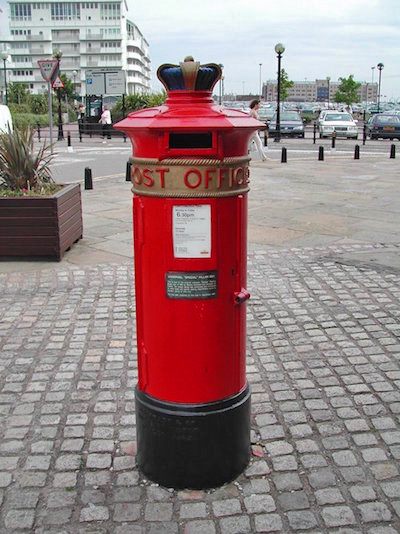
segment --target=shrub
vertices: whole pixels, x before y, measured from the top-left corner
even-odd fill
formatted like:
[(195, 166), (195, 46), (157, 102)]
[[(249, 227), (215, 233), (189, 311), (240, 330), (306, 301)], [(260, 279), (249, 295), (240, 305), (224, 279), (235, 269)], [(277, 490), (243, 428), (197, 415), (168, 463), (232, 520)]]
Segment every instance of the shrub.
[(20, 128), (24, 129), (27, 128), (36, 128), (39, 123), (39, 127), (44, 127), (49, 125), (48, 115), (38, 115), (31, 113), (22, 113), (16, 114), (12, 113), (13, 123), (16, 128)]
[(19, 104), (11, 103), (10, 105), (9, 103), (9, 108), (12, 115), (17, 114), (29, 113), (31, 112), (30, 107), (27, 103)]
[(29, 111), (30, 112), (36, 114), (44, 114), (48, 113), (48, 100), (47, 95), (39, 94), (31, 94), (28, 99)]
[(0, 134), (0, 187), (5, 190), (18, 192), (29, 191), (40, 191), (45, 185), (53, 182), (49, 165), (53, 157), (51, 153), (50, 146), (43, 143), (37, 152), (34, 151), (34, 130), (30, 128), (23, 129), (15, 128), (6, 133)]

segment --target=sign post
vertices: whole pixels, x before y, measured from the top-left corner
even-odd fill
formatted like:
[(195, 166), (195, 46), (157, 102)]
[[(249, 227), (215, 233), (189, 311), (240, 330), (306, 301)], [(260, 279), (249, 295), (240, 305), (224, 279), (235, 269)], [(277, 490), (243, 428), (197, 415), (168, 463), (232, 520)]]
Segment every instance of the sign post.
[(62, 123), (61, 99), (61, 95), (60, 91), (63, 87), (64, 89), (64, 84), (58, 75), (55, 79), (52, 84), (53, 89), (57, 89), (58, 105), (58, 141), (62, 140), (64, 139)]
[(50, 139), (51, 151), (53, 151), (53, 132), (52, 134), (53, 126), (52, 108), (51, 87), (51, 83), (54, 79), (57, 74), (58, 61), (55, 59), (51, 59), (47, 60), (38, 60), (38, 63), (43, 79), (48, 82), (48, 99), (49, 119)]

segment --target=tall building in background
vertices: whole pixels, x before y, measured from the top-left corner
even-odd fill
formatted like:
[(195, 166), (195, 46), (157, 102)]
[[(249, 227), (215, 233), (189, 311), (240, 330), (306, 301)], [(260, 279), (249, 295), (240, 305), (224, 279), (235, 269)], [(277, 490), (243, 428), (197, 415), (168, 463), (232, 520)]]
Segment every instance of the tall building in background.
[[(340, 81), (332, 81), (326, 78), (324, 79), (318, 79), (314, 81), (294, 81), (294, 85), (288, 89), (288, 94), (287, 101), (300, 102), (334, 102), (334, 97), (340, 85)], [(362, 82), (357, 94), (361, 102), (377, 102), (378, 85), (377, 83)], [(262, 93), (264, 101), (271, 101), (275, 102), (277, 98), (277, 80), (269, 80), (263, 84)]]
[(57, 50), (62, 51), (61, 71), (73, 81), (76, 93), (84, 96), (86, 92), (86, 70), (108, 70), (112, 69), (125, 71), (126, 87), (126, 94), (148, 92), (150, 88), (150, 68), (149, 45), (139, 29), (129, 17), (126, 0), (112, 1), (80, 2), (64, 0), (60, 2), (53, 0), (30, 2), (9, 0), (9, 26), (7, 39), (0, 42), (0, 46), (10, 54), (10, 60), (7, 64), (7, 82), (23, 82), (33, 94), (47, 92), (47, 85), (40, 73), (37, 61), (41, 59), (50, 59)]

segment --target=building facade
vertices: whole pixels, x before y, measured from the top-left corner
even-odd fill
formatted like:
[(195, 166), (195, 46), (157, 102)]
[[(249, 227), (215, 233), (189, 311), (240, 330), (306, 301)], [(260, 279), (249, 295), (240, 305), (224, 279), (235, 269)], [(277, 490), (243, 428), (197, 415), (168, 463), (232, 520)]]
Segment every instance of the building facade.
[[(300, 102), (334, 102), (334, 98), (340, 84), (340, 81), (332, 81), (328, 78), (324, 79), (318, 79), (314, 81), (295, 81), (293, 86), (288, 91), (288, 96), (287, 101)], [(358, 95), (361, 102), (377, 102), (378, 84), (374, 83), (361, 82), (361, 86), (358, 91)], [(277, 80), (269, 80), (263, 84), (263, 97), (265, 101), (270, 101), (275, 102), (277, 99)]]
[(73, 82), (76, 94), (86, 96), (86, 70), (121, 70), (125, 71), (126, 94), (150, 91), (150, 68), (149, 45), (137, 26), (130, 20), (126, 1), (110, 1), (83, 2), (66, 0), (60, 1), (50, 0), (30, 2), (9, 0), (9, 19), (8, 37), (0, 42), (0, 46), (10, 54), (7, 64), (7, 82), (23, 82), (33, 94), (47, 92), (47, 85), (41, 75), (37, 61), (43, 59), (50, 59), (57, 50), (62, 52), (60, 70)]

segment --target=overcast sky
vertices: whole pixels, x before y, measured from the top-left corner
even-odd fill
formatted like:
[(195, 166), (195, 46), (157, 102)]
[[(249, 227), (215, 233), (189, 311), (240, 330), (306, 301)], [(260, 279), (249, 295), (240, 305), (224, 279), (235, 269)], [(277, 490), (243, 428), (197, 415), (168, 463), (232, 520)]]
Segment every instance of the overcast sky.
[[(292, 80), (313, 80), (330, 76), (333, 81), (352, 74), (360, 81), (372, 81), (372, 67), (381, 61), (385, 65), (382, 75), (382, 95), (400, 98), (400, 0), (250, 0), (191, 0), (127, 0), (133, 18), (150, 44), (153, 78), (158, 66), (165, 62), (177, 63), (186, 55), (190, 54), (203, 63), (214, 62), (223, 64), (225, 73), (225, 91), (241, 93), (244, 85), (245, 92), (259, 93), (260, 62), (263, 81), (276, 78), (277, 62), (274, 47), (277, 42), (282, 42), (286, 48), (283, 58), (283, 66)], [(378, 72), (374, 69), (374, 81), (378, 81)], [(153, 89), (159, 88), (157, 82), (153, 81)]]
[[(192, 55), (202, 63), (215, 62), (224, 64), (225, 91), (239, 93), (243, 91), (258, 94), (259, 90), (260, 62), (262, 80), (275, 79), (277, 67), (274, 46), (277, 42), (282, 42), (286, 48), (283, 58), (283, 66), (292, 80), (313, 80), (330, 76), (333, 81), (352, 74), (360, 81), (372, 81), (372, 67), (380, 62), (384, 63), (381, 94), (389, 98), (395, 97), (400, 98), (400, 0), (250, 0), (127, 0), (132, 20), (137, 24), (149, 43), (153, 73), (152, 80), (153, 90), (161, 89), (154, 74), (160, 64), (180, 62), (186, 55)], [(6, 0), (0, 0), (0, 7), (6, 12)], [(378, 81), (378, 70), (374, 69), (374, 81)], [(0, 22), (4, 28), (4, 13)]]

